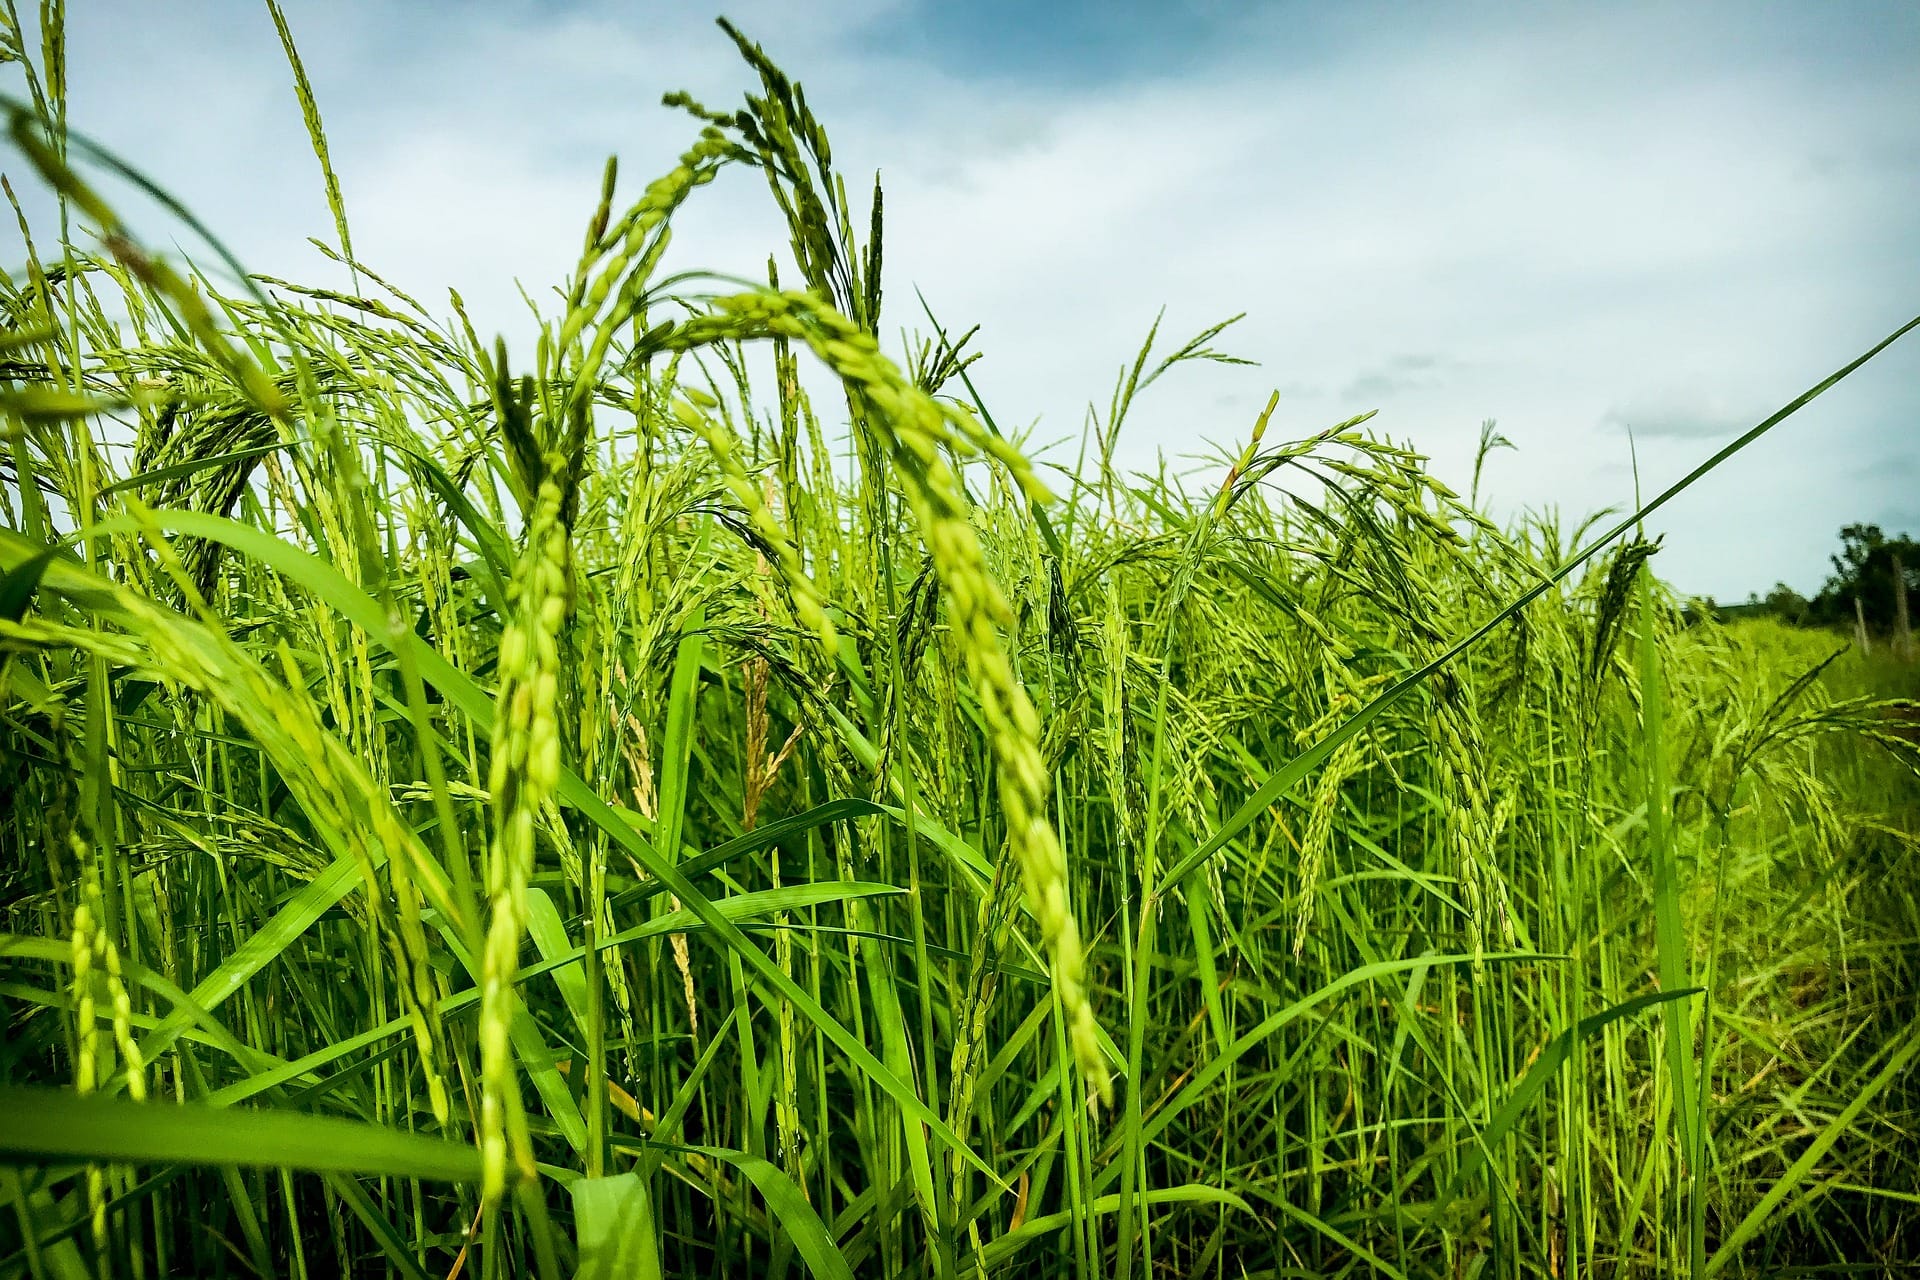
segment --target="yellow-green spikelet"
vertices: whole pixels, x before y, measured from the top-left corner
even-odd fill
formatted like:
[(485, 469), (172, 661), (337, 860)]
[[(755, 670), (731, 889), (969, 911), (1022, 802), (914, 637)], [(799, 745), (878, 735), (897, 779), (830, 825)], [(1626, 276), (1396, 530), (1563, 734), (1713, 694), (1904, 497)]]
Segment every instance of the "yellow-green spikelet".
[(514, 587), (514, 612), (499, 644), (499, 686), (489, 784), (494, 828), (487, 866), (488, 921), (482, 961), (480, 1032), (482, 1095), (479, 1141), (483, 1163), (483, 1197), (496, 1200), (506, 1189), (510, 1158), (521, 1178), (532, 1179), (535, 1171), (510, 1045), (519, 949), (528, 919), (527, 891), (534, 861), (535, 815), (556, 790), (560, 771), (560, 730), (556, 711), (559, 677), (558, 636), (567, 611), (569, 546), (560, 516), (561, 488), (551, 477), (539, 489)]

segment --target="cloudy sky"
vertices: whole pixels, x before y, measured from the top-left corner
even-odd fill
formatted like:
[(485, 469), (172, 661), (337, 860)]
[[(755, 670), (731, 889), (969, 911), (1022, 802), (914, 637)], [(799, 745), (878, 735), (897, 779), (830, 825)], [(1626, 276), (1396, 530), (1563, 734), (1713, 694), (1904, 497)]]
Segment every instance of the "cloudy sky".
[[(1499, 513), (1552, 507), (1574, 517), (1633, 498), (1633, 447), (1649, 493), (1920, 311), (1920, 5), (1908, 3), (1501, 5), (897, 0), (747, 1), (724, 10), (806, 86), (853, 188), (878, 169), (887, 189), (890, 326), (915, 325), (917, 284), (949, 327), (982, 326), (977, 382), (993, 410), (1069, 466), (1089, 402), (1101, 403), (1162, 305), (1174, 340), (1245, 310), (1220, 344), (1258, 368), (1190, 367), (1154, 387), (1122, 443), (1124, 464), (1186, 466), (1245, 433), (1270, 389), (1283, 393), (1275, 431), (1298, 436), (1370, 408), (1381, 431), (1422, 448), (1463, 489), (1483, 418), (1519, 446), (1492, 462), (1486, 488)], [(361, 258), (432, 299), (457, 286), (487, 328), (525, 332), (520, 287), (541, 296), (571, 265), (606, 155), (619, 153), (629, 192), (672, 163), (694, 128), (657, 104), (669, 88), (731, 106), (752, 81), (704, 4), (289, 0), (286, 9), (320, 101)], [(69, 0), (72, 119), (182, 195), (256, 269), (315, 281), (329, 276), (305, 237), (332, 231), (285, 67), (265, 6), (229, 0)], [(1684, 589), (1732, 600), (1783, 579), (1808, 592), (1821, 582), (1838, 525), (1860, 519), (1920, 532), (1920, 333), (1767, 437), (1669, 509), (1661, 571)], [(699, 194), (679, 225), (675, 262), (751, 276), (785, 240), (758, 175), (737, 170)]]

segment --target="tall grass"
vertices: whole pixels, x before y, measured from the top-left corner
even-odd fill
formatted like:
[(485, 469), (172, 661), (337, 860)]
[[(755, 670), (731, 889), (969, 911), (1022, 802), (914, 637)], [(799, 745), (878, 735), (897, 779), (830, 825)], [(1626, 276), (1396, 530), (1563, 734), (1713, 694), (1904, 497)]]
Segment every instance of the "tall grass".
[[(671, 98), (694, 119), (683, 161), (624, 205), (614, 167), (535, 348), (513, 353), (360, 264), (294, 37), (275, 7), (352, 291), (185, 272), (138, 244), (86, 176), (117, 164), (65, 130), (58, 5), (26, 31), (5, 8), (30, 95), (11, 115), (17, 177), (51, 185), (61, 225), (28, 230), (25, 269), (4, 287), (0, 751), (4, 751), (0, 1275), (1715, 1276), (1920, 1264), (1914, 739), (1888, 681), (1822, 632), (1687, 622), (1632, 525), (1495, 524), (1362, 418), (1276, 444), (1270, 403), (1242, 451), (1195, 477), (1125, 474), (1111, 460), (1136, 397), (1193, 385), (1226, 326), (1171, 349), (1152, 333), (1088, 432), (1080, 465), (1043, 481), (970, 384), (971, 345), (934, 322), (896, 359), (883, 353), (880, 198), (855, 206), (800, 90), (737, 34), (758, 90), (729, 113)], [(757, 168), (792, 229), (789, 290), (658, 274), (672, 220), (698, 215), (699, 186)], [(1710, 460), (1750, 444), (1833, 378)]]

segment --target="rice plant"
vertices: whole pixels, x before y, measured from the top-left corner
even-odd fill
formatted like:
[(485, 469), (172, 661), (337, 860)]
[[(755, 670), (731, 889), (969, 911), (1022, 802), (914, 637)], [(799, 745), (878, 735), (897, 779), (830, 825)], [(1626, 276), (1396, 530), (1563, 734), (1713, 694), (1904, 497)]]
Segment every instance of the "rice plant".
[[(1176, 347), (1149, 333), (1068, 470), (1032, 462), (971, 385), (972, 337), (882, 292), (881, 193), (855, 202), (799, 86), (730, 25), (755, 90), (729, 111), (669, 97), (689, 142), (671, 172), (624, 193), (615, 164), (530, 351), (476, 333), (456, 295), (429, 307), (360, 262), (291, 27), (271, 4), (312, 141), (350, 291), (247, 275), (200, 220), (174, 209), (204, 271), (140, 243), (101, 194), (103, 173), (161, 189), (65, 127), (59, 5), (26, 29), (8, 0), (0, 33), (30, 92), (9, 110), (9, 182), (49, 188), (59, 225), (21, 227), (25, 258), (0, 291), (0, 843), (0, 1005), (0, 1276), (1609, 1276), (1889, 1273), (1920, 1263), (1920, 885), (1911, 666), (1869, 665), (1836, 634), (1698, 619), (1662, 582), (1641, 521), (1771, 429), (1913, 326), (1914, 320), (1642, 506), (1573, 527), (1548, 514), (1496, 524), (1365, 416), (1280, 441), (1270, 401), (1235, 453), (1196, 473), (1124, 474), (1112, 459), (1137, 397), (1179, 395), (1225, 355), (1222, 324)], [(792, 233), (780, 268), (713, 263), (728, 276), (662, 276), (670, 227), (755, 169)]]

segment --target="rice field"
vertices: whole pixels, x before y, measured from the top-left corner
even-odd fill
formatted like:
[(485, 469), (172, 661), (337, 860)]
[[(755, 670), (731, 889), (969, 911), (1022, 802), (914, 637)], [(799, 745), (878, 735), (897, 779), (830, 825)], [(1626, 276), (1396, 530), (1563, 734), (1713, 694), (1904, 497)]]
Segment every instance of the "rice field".
[[(1638, 1277), (1892, 1274), (1920, 1264), (1920, 812), (1911, 664), (1765, 619), (1721, 626), (1669, 590), (1642, 522), (1738, 449), (1793, 451), (1778, 423), (1880, 349), (1864, 354), (1636, 510), (1496, 522), (1478, 509), (1479, 474), (1445, 478), (1366, 416), (1285, 439), (1270, 404), (1229, 455), (1190, 473), (1128, 474), (1114, 460), (1136, 400), (1190, 395), (1231, 347), (1231, 329), (1146, 337), (1069, 458), (1032, 459), (972, 387), (973, 336), (881, 286), (880, 197), (852, 198), (800, 89), (739, 35), (751, 95), (723, 111), (670, 97), (688, 149), (674, 170), (637, 185), (614, 167), (530, 349), (475, 331), (456, 297), (415, 301), (360, 261), (292, 33), (279, 22), (350, 290), (250, 276), (218, 246), (219, 210), (175, 211), (203, 272), (136, 239), (100, 192), (137, 173), (65, 129), (61, 43), (23, 28), (7, 3), (4, 35), (31, 92), (10, 107), (9, 190), (37, 183), (58, 197), (0, 294), (0, 1009), (0, 1276)], [(670, 225), (701, 217), (701, 186), (730, 170), (755, 170), (793, 232), (778, 265), (712, 263), (727, 278), (661, 275)]]

